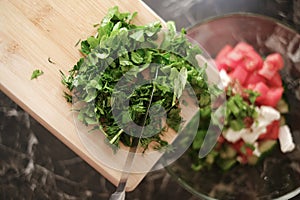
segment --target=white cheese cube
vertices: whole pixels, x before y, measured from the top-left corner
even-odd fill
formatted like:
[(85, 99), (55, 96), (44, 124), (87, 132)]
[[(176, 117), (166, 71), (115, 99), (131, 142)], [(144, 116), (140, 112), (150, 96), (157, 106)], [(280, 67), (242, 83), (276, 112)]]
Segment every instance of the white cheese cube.
[(257, 156), (258, 157), (262, 156), (261, 155), (261, 151), (260, 153), (258, 146), (258, 142), (255, 142), (254, 144), (255, 150), (254, 148), (253, 154)]
[(238, 141), (247, 129), (243, 129), (239, 131), (234, 131), (233, 129), (229, 128), (228, 130), (224, 131), (222, 132), (224, 133), (222, 133), (225, 139), (230, 142), (234, 142), (233, 143)]
[(226, 71), (222, 69), (221, 71), (220, 69), (219, 75), (222, 83), (224, 87), (227, 87), (228, 85), (231, 81), (231, 79), (228, 75)]
[(245, 142), (250, 144), (254, 144), (254, 142), (258, 139), (260, 135), (266, 132), (266, 127), (264, 126), (259, 126), (257, 127), (252, 129), (251, 133), (249, 128), (248, 130), (250, 131), (244, 133), (241, 137), (242, 137), (242, 138)]
[(272, 107), (268, 106), (261, 106), (260, 109), (260, 116), (264, 118), (267, 121), (271, 122), (275, 120), (279, 120), (280, 118), (280, 114), (277, 110)]
[(279, 130), (279, 140), (281, 151), (284, 153), (293, 151), (295, 147), (295, 145), (292, 138), (292, 135), (288, 126), (286, 125), (282, 126), (281, 126)]

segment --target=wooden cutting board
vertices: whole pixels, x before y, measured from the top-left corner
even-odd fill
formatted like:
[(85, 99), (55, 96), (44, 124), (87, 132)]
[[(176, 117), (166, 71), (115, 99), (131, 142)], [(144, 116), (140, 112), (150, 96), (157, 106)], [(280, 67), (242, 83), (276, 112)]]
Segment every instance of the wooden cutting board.
[[(109, 8), (118, 4), (120, 11), (132, 12), (137, 11), (138, 16), (134, 23), (140, 24), (144, 24), (159, 20), (163, 21), (142, 2), (138, 0), (90, 0), (86, 1), (78, 0), (69, 0), (65, 1), (55, 0), (0, 0), (0, 89), (45, 127), (59, 139), (115, 185), (118, 183), (121, 173), (105, 166), (90, 155), (81, 142), (76, 132), (70, 104), (66, 103), (62, 92), (64, 88), (61, 83), (59, 70), (66, 72), (74, 65), (81, 56), (78, 49), (75, 45), (79, 39), (84, 39), (91, 35), (95, 34), (96, 30), (93, 25), (99, 23)], [(143, 178), (146, 174), (135, 174), (130, 177), (127, 187), (127, 191), (133, 190)], [(34, 69), (41, 69), (45, 73), (37, 79), (29, 80)], [(49, 59), (56, 64), (48, 62)]]

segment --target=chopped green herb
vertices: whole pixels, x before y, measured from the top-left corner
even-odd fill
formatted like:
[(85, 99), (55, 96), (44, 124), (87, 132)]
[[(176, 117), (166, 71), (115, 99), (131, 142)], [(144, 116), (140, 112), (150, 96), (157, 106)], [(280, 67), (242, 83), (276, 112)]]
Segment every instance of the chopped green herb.
[(31, 76), (31, 80), (34, 79), (35, 79), (44, 74), (44, 72), (42, 70), (38, 69), (37, 69), (33, 71)]
[[(174, 22), (168, 22), (168, 31), (160, 45), (156, 41), (163, 26), (159, 21), (142, 26), (138, 26), (131, 23), (137, 13), (120, 13), (117, 7), (112, 7), (97, 28), (97, 35), (89, 37), (81, 43), (81, 51), (84, 55), (70, 71), (68, 75), (61, 72), (62, 82), (69, 91), (64, 94), (67, 101), (71, 101), (71, 93), (73, 99), (87, 103), (79, 110), (78, 119), (87, 125), (92, 125), (104, 130), (108, 143), (117, 146), (121, 143), (131, 147), (133, 139), (129, 134), (124, 134), (124, 130), (118, 126), (117, 120), (130, 127), (129, 121), (141, 126), (151, 123), (153, 128), (150, 133), (144, 132), (144, 136), (151, 135), (140, 140), (140, 144), (144, 149), (148, 148), (150, 143), (154, 143), (155, 149), (171, 149), (168, 143), (161, 138), (168, 127), (178, 130), (183, 121), (180, 112), (179, 100), (188, 81), (201, 101), (201, 108), (205, 108), (210, 105), (210, 98), (203, 97), (204, 93), (207, 97), (208, 91), (204, 66), (198, 66), (195, 56), (201, 52), (200, 48), (192, 45), (184, 35), (184, 30), (177, 36)], [(137, 80), (144, 80), (143, 73), (151, 77), (154, 73), (155, 66), (160, 66), (157, 76), (151, 83), (143, 85), (135, 89), (130, 95), (125, 91)], [(117, 98), (112, 95), (117, 84), (124, 75), (128, 76), (118, 92)], [(167, 126), (163, 126), (161, 119), (159, 106), (163, 107), (166, 112), (166, 120)], [(124, 98), (129, 100), (129, 106), (127, 114), (122, 111)], [(153, 108), (151, 111), (156, 117), (150, 121), (148, 114), (149, 107)], [(118, 110), (117, 116), (113, 116), (112, 109)], [(153, 131), (158, 133), (152, 136)], [(204, 129), (208, 127), (203, 125)]]
[(247, 99), (244, 99), (240, 94), (236, 94), (232, 93), (232, 89), (229, 87), (227, 91), (227, 96), (228, 96), (226, 104), (226, 110), (225, 125), (224, 123), (225, 128), (229, 128), (229, 127), (236, 131), (238, 131), (246, 127), (247, 125), (244, 121), (245, 118), (247, 118), (253, 119), (253, 122), (257, 116), (257, 112), (254, 104), (255, 100), (259, 93), (248, 90), (243, 91), (247, 94), (248, 94)]

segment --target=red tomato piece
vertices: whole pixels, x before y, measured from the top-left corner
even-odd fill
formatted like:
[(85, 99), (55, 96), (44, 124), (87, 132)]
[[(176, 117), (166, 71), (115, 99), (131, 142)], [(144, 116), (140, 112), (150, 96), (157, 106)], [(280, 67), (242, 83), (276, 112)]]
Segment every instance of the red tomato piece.
[(221, 135), (218, 137), (218, 141), (217, 139), (218, 143), (224, 144), (223, 143), (225, 142), (225, 138)]
[(239, 63), (239, 62), (232, 60), (228, 58), (226, 58), (225, 57), (224, 62), (228, 67), (227, 68), (227, 73), (229, 73), (233, 71), (237, 66)]
[(226, 65), (224, 61), (218, 61), (216, 60), (215, 62), (218, 69), (220, 72), (222, 69), (225, 70), (227, 73), (228, 69), (227, 63)]
[(269, 88), (265, 83), (261, 82), (258, 83), (254, 85), (256, 86), (253, 87), (251, 84), (250, 86), (254, 88), (249, 88), (250, 89), (252, 89), (260, 94), (261, 95), (256, 98), (256, 102), (261, 105), (263, 105), (265, 101), (265, 99), (269, 90)]
[(240, 151), (243, 145), (245, 145), (245, 142), (244, 141), (240, 139), (241, 140), (236, 141), (238, 142), (232, 143), (231, 143), (233, 148), (238, 152), (240, 153)]
[(266, 61), (267, 61), (273, 64), (276, 69), (279, 70), (283, 68), (284, 64), (284, 62), (282, 56), (278, 53), (274, 53), (272, 54), (271, 54), (266, 57)]
[(266, 95), (265, 96), (265, 97), (262, 101), (261, 99), (261, 104), (264, 105), (275, 107), (276, 107), (277, 104), (281, 98), (284, 90), (283, 87), (278, 87), (276, 88), (270, 88)]
[(261, 140), (268, 139), (277, 140), (279, 135), (280, 121), (278, 120), (276, 120), (271, 123), (271, 124), (267, 126), (267, 129), (266, 133), (263, 134), (259, 136), (260, 141)]
[(278, 139), (279, 136), (280, 122), (281, 121), (277, 120), (273, 122), (273, 126), (272, 129), (269, 134), (268, 138), (270, 139), (274, 139), (274, 140)]
[(227, 58), (234, 62), (239, 63), (244, 57), (244, 53), (241, 53), (243, 52), (232, 50), (234, 51), (232, 51), (227, 54)]
[(236, 150), (239, 155), (240, 155), (241, 159), (240, 161), (243, 163), (246, 163), (248, 159), (247, 158), (248, 156), (252, 156), (253, 155), (253, 151), (250, 147), (246, 146), (245, 142), (242, 140), (240, 140), (234, 143), (231, 143), (233, 148)]
[(269, 80), (272, 79), (272, 78), (275, 74), (277, 72), (277, 68), (276, 67), (272, 62), (265, 60), (263, 63), (263, 67), (257, 72), (264, 77)]
[(224, 57), (224, 58), (218, 61), (216, 59), (216, 64), (219, 71), (222, 69), (223, 69), (228, 73), (232, 71), (233, 71), (233, 70), (237, 65), (239, 63), (226, 57)]
[(256, 84), (260, 82), (266, 83), (266, 79), (262, 76), (257, 73), (257, 71), (252, 72), (254, 73), (249, 73), (249, 75), (245, 83), (246, 87), (247, 86), (250, 84)]
[(216, 62), (219, 62), (226, 57), (227, 54), (232, 51), (233, 47), (229, 45), (225, 45), (219, 52), (216, 57)]
[(254, 89), (256, 85), (257, 84), (248, 84), (246, 88), (250, 90), (254, 90)]
[(247, 53), (254, 50), (252, 46), (245, 42), (240, 42), (235, 46), (234, 50), (239, 51), (245, 53)]
[(243, 61), (244, 63), (245, 69), (249, 70), (247, 71), (252, 71), (257, 70), (261, 68), (262, 68), (263, 64), (263, 61), (261, 57), (257, 52), (253, 50), (254, 51), (250, 51), (246, 53), (244, 57), (244, 61)]
[(282, 80), (280, 75), (278, 71), (276, 74), (275, 72), (275, 75), (268, 81), (268, 85), (271, 87), (281, 87), (282, 85)]
[(250, 147), (246, 147), (246, 155), (248, 156), (252, 156), (253, 155), (253, 151)]
[(241, 85), (245, 85), (244, 84), (247, 78), (248, 74), (248, 73), (243, 67), (239, 66), (235, 68), (233, 72), (229, 73), (229, 76), (233, 79), (235, 79), (239, 81)]

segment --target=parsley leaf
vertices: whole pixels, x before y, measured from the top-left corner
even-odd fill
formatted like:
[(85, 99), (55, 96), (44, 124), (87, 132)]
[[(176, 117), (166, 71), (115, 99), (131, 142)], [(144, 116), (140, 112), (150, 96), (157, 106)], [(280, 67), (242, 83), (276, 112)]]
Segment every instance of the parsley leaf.
[(33, 71), (31, 76), (31, 80), (34, 79), (35, 79), (44, 74), (44, 72), (42, 70), (38, 69), (37, 69)]
[[(98, 129), (102, 129), (109, 143), (119, 147), (120, 142), (127, 146), (133, 145), (133, 136), (123, 133), (127, 132), (119, 127), (117, 121), (127, 124), (129, 128), (132, 126), (131, 121), (138, 125), (153, 124), (153, 131), (158, 133), (154, 135), (145, 131), (144, 135), (149, 137), (141, 138), (140, 143), (145, 151), (153, 142), (156, 150), (168, 148), (168, 143), (161, 138), (168, 127), (172, 127), (177, 132), (183, 122), (180, 112), (179, 98), (181, 97), (188, 81), (195, 91), (200, 105), (203, 109), (210, 105), (206, 80), (205, 70), (198, 66), (195, 56), (201, 52), (200, 48), (192, 45), (185, 36), (185, 30), (177, 35), (174, 21), (167, 23), (168, 30), (160, 43), (156, 42), (162, 29), (161, 22), (155, 22), (145, 25), (139, 26), (131, 23), (137, 13), (120, 13), (117, 7), (112, 7), (97, 28), (97, 35), (89, 37), (81, 42), (81, 52), (83, 56), (70, 71), (68, 75), (61, 72), (62, 83), (70, 91), (63, 93), (68, 102), (75, 100), (85, 103), (78, 113), (78, 119), (87, 125), (91, 125)], [(153, 76), (153, 69), (160, 66), (156, 79), (149, 83), (136, 88), (132, 93), (126, 91), (137, 81), (146, 79)], [(167, 126), (162, 123), (162, 116), (157, 116), (162, 112), (154, 106), (162, 106), (166, 112), (166, 122)], [(117, 84), (125, 73), (126, 78), (118, 91), (117, 97), (113, 96)], [(123, 113), (124, 104), (123, 99), (129, 99), (128, 112)], [(156, 118), (149, 117), (147, 112), (150, 106)], [(112, 108), (117, 112), (115, 117), (112, 112)]]

